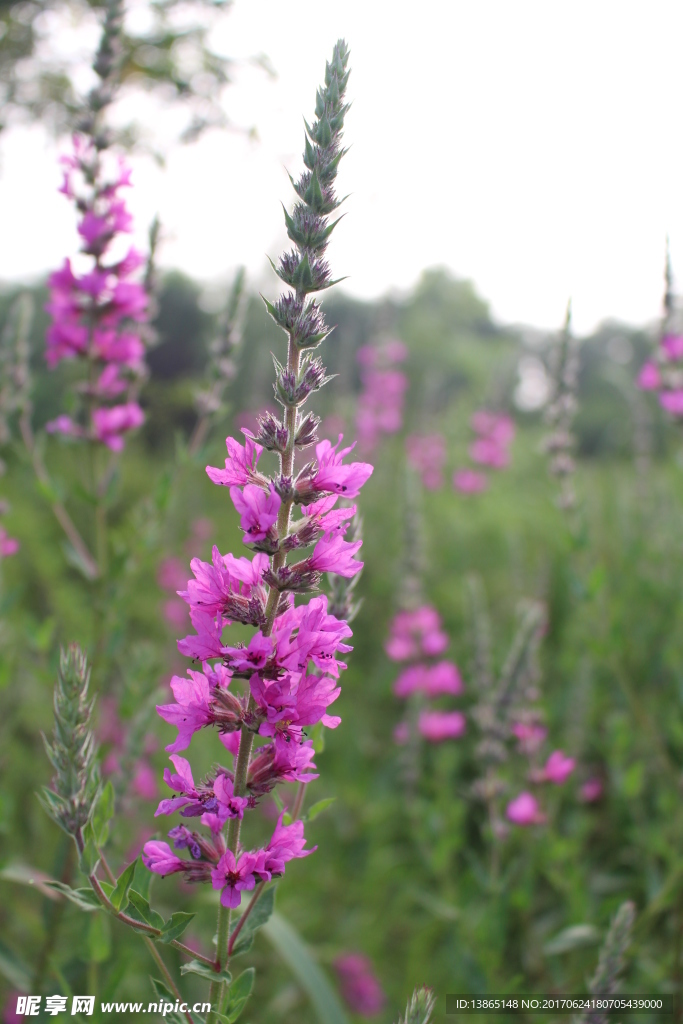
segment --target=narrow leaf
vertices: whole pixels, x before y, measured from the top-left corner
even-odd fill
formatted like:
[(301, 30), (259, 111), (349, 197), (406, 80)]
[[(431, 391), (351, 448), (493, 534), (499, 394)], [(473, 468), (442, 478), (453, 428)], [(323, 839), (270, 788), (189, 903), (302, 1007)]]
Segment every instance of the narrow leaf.
[(306, 815), (306, 821), (312, 821), (320, 814), (333, 804), (336, 800), (336, 797), (331, 797), (320, 800), (310, 807)]
[(49, 881), (45, 883), (48, 888), (66, 898), (79, 907), (81, 910), (88, 911), (103, 909), (103, 907), (95, 892), (89, 887), (85, 888), (73, 889), (67, 885), (58, 881)]
[(264, 927), (264, 933), (281, 957), (289, 967), (307, 993), (314, 1008), (320, 1024), (349, 1024), (349, 1020), (334, 989), (296, 930), (275, 911)]

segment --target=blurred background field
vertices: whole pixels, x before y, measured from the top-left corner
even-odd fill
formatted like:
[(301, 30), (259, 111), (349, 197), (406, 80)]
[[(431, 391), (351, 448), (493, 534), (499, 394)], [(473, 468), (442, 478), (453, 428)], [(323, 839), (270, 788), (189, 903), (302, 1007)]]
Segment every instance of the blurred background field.
[[(560, 509), (542, 450), (544, 377), (555, 338), (496, 324), (473, 287), (436, 268), (405, 297), (369, 304), (337, 294), (326, 302), (333, 332), (325, 361), (338, 378), (319, 403), (325, 437), (343, 428), (351, 438), (359, 389), (358, 347), (390, 334), (406, 343), (408, 385), (403, 428), (372, 451), (376, 470), (362, 497), (365, 566), (358, 590), (363, 599), (338, 705), (343, 726), (327, 735), (307, 802), (336, 799), (306, 830), (318, 853), (289, 870), (277, 893), (277, 909), (295, 926), (333, 980), (335, 960), (351, 950), (368, 956), (387, 999), (375, 1019), (393, 1021), (412, 987), (427, 983), (439, 996), (436, 1020), (444, 1019), (445, 992), (584, 992), (609, 921), (623, 900), (634, 900), (638, 914), (623, 990), (680, 993), (683, 985), (683, 898), (681, 782), (683, 759), (682, 546), (680, 436), (633, 380), (653, 344), (651, 333), (610, 323), (580, 342), (577, 509), (573, 527)], [(118, 789), (119, 813), (110, 859), (121, 866), (155, 830), (154, 801), (172, 732), (152, 714), (155, 701), (167, 701), (169, 675), (186, 667), (174, 648), (183, 626), (183, 605), (168, 609), (191, 556), (209, 557), (209, 536), (222, 551), (239, 549), (237, 518), (223, 490), (210, 485), (203, 466), (222, 464), (224, 435), (252, 421), (270, 384), (270, 352), (281, 344), (258, 295), (250, 296), (226, 408), (198, 457), (189, 455), (186, 443), (195, 423), (194, 399), (216, 323), (216, 301), (188, 278), (170, 273), (162, 281), (150, 378), (143, 392), (147, 425), (129, 446), (112, 512), (112, 552), (122, 554), (103, 602), (93, 601), (63, 554), (60, 533), (18, 444), (6, 447), (2, 495), (12, 506), (3, 523), (22, 548), (2, 563), (2, 719), (0, 968), (7, 993), (37, 970), (48, 989), (64, 978), (72, 989), (147, 1000), (149, 970), (135, 938), (97, 914), (87, 916), (16, 881), (36, 869), (55, 879), (63, 873), (69, 844), (41, 810), (34, 793), (51, 776), (40, 733), (50, 731), (58, 645), (76, 639), (91, 651), (95, 691), (99, 674), (112, 680), (113, 692), (97, 701), (102, 747)], [(470, 713), (477, 697), (468, 579), (479, 577), (490, 609), (494, 663), (500, 668), (514, 634), (520, 601), (540, 601), (548, 623), (539, 650), (539, 687), (551, 745), (576, 759), (576, 771), (546, 799), (547, 824), (510, 829), (493, 874), (482, 808), (471, 796), (477, 728)], [(405, 752), (392, 738), (403, 710), (391, 690), (397, 671), (383, 649), (406, 571), (406, 434), (437, 432), (446, 438), (447, 470), (442, 488), (418, 495), (425, 596), (441, 615), (466, 688), (456, 704), (468, 717), (464, 737), (419, 749), (416, 783), (406, 785)], [(467, 462), (471, 414), (483, 406), (509, 412), (517, 423), (510, 468), (493, 474), (485, 494), (458, 494), (451, 487), (451, 472)], [(259, 979), (249, 1018), (264, 1022), (317, 1020), (303, 988), (261, 934), (252, 953)], [(43, 369), (44, 292), (34, 288), (33, 352), (36, 419), (45, 423), (63, 407), (64, 371)], [(199, 894), (171, 878), (154, 883), (159, 908), (199, 910), (187, 935), (208, 949), (215, 914), (214, 893)], [(74, 446), (47, 439), (54, 480), (73, 467)], [(212, 732), (195, 754), (197, 769), (208, 768), (221, 751)], [(48, 965), (36, 963), (50, 929), (59, 936)], [(603, 783), (599, 797), (586, 803), (581, 787), (590, 778)], [(87, 502), (73, 504), (88, 531)], [(275, 810), (264, 800), (264, 835)], [(8, 290), (1, 301), (5, 317), (13, 296)]]

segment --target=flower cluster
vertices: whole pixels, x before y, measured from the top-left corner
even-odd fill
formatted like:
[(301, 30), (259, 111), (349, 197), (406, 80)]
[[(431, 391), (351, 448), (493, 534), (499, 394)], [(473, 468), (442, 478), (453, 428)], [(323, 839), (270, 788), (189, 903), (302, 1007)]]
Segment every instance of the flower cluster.
[(409, 435), (406, 440), (406, 451), (408, 463), (417, 471), (420, 476), (422, 484), (427, 490), (439, 490), (443, 485), (443, 470), (446, 460), (446, 442), (443, 435), (436, 433), (427, 435)]
[[(515, 434), (515, 427), (511, 417), (480, 409), (472, 416), (471, 425), (476, 437), (469, 448), (469, 455), (472, 462), (490, 469), (502, 469), (508, 467), (510, 460), (510, 447)], [(487, 488), (488, 482), (485, 473), (469, 468), (462, 468), (455, 471), (453, 478), (454, 489), (464, 494), (479, 493)]]
[(46, 359), (51, 368), (64, 359), (81, 359), (87, 366), (86, 378), (79, 386), (82, 409), (77, 417), (62, 415), (47, 425), (48, 431), (91, 440), (117, 452), (124, 447), (124, 434), (141, 425), (145, 417), (134, 396), (135, 386), (145, 371), (142, 326), (147, 318), (148, 298), (144, 286), (134, 278), (145, 258), (133, 248), (121, 247), (122, 236), (132, 231), (132, 219), (120, 192), (131, 184), (131, 172), (121, 159), (116, 166), (106, 165), (103, 154), (87, 137), (75, 135), (72, 154), (63, 157), (64, 179), (60, 191), (73, 201), (79, 213), (78, 231), (82, 242), (83, 272), (75, 272), (69, 259), (49, 279), (50, 296), (46, 308), (52, 319), (46, 335)]
[[(539, 767), (530, 766), (529, 779), (534, 784), (550, 783), (556, 785), (562, 785), (574, 771), (576, 764), (575, 759), (565, 755), (562, 750), (555, 750), (548, 757), (543, 766)], [(506, 817), (514, 824), (525, 826), (544, 823), (546, 819), (538, 797), (528, 790), (524, 790), (506, 806)], [(512, 731), (518, 741), (519, 752), (528, 757), (532, 762), (547, 736), (547, 730), (541, 724), (518, 722), (512, 725)]]
[[(463, 684), (457, 666), (450, 660), (434, 660), (448, 647), (448, 638), (442, 629), (440, 618), (434, 607), (423, 605), (415, 609), (399, 611), (392, 622), (385, 650), (391, 660), (408, 663), (394, 683), (394, 692), (397, 697), (405, 700), (415, 695), (420, 695), (422, 704), (417, 718), (417, 729), (424, 738), (435, 743), (461, 736), (465, 729), (465, 718), (461, 711), (443, 710), (424, 705), (424, 699), (437, 699), (444, 696), (453, 697), (463, 692)], [(407, 743), (410, 733), (409, 723), (403, 720), (394, 732), (397, 743)]]
[[(325, 217), (338, 206), (332, 186), (340, 156), (348, 50), (338, 42), (316, 105), (317, 122), (306, 128), (305, 172), (294, 185), (299, 199), (291, 215), (285, 214), (288, 235), (296, 247), (282, 257), (275, 271), (292, 289), (266, 308), (288, 335), (288, 364), (276, 362), (275, 398), (283, 408), (282, 419), (269, 411), (260, 417), (256, 433), (243, 429), (243, 442), (228, 436), (225, 466), (206, 468), (212, 483), (228, 488), (250, 555), (236, 556), (213, 547), (211, 562), (191, 559), (192, 577), (178, 595), (187, 603), (194, 632), (178, 642), (179, 651), (201, 665), (170, 681), (175, 702), (157, 707), (161, 718), (178, 728), (175, 740), (167, 747), (175, 770), (166, 769), (165, 780), (174, 795), (158, 804), (157, 816), (179, 812), (182, 818), (198, 818), (209, 835), (180, 824), (168, 833), (176, 850), (188, 850), (190, 859), (177, 856), (166, 842), (147, 842), (142, 857), (151, 870), (162, 875), (181, 871), (190, 880), (208, 881), (221, 892), (221, 904), (226, 910), (240, 905), (241, 893), (284, 873), (286, 862), (306, 855), (302, 821), (280, 819), (267, 847), (247, 851), (238, 843), (243, 815), (279, 783), (298, 783), (301, 788), (316, 778), (313, 743), (305, 734), (311, 726), (337, 727), (341, 720), (327, 711), (341, 693), (338, 681), (351, 632), (347, 622), (330, 613), (325, 593), (297, 605), (296, 597), (316, 591), (325, 572), (352, 579), (363, 565), (356, 557), (362, 541), (344, 539), (356, 506), (336, 507), (340, 498), (354, 499), (372, 472), (372, 465), (347, 461), (353, 447), (316, 438), (317, 416), (299, 411), (309, 396), (327, 382), (323, 365), (312, 353), (328, 333), (321, 309), (307, 294), (332, 285), (324, 255), (331, 229)], [(195, 733), (214, 727), (233, 763), (216, 767), (208, 777), (196, 783), (188, 761), (178, 754), (188, 748)], [(234, 622), (255, 629), (248, 643), (231, 643), (223, 631)], [(279, 465), (272, 476), (259, 466), (264, 449), (276, 455)], [(316, 458), (295, 470), (295, 453), (314, 446)], [(227, 957), (227, 938), (217, 956), (222, 965)]]
[(683, 335), (671, 333), (664, 333), (660, 340), (655, 359), (648, 360), (641, 369), (637, 380), (638, 388), (657, 392), (660, 405), (671, 416), (678, 419), (683, 418)]
[(364, 345), (357, 351), (357, 358), (360, 368), (362, 390), (357, 403), (356, 425), (360, 447), (367, 452), (373, 450), (383, 434), (397, 433), (402, 426), (404, 397), (408, 386), (408, 377), (395, 366), (406, 360), (408, 353), (406, 346), (398, 339), (389, 339), (377, 345)]
[(340, 955), (334, 960), (333, 965), (338, 978), (343, 999), (352, 1012), (364, 1017), (374, 1017), (382, 1011), (386, 1002), (386, 997), (369, 959), (361, 953), (351, 952)]

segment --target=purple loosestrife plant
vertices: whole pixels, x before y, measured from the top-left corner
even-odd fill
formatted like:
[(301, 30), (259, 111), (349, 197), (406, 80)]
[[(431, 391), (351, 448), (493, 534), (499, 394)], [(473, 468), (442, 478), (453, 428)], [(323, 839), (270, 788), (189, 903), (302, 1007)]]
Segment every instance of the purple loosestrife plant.
[[(244, 430), (244, 443), (229, 437), (224, 468), (206, 467), (211, 481), (228, 488), (252, 557), (223, 554), (214, 546), (212, 562), (191, 561), (193, 577), (179, 594), (188, 603), (194, 632), (177, 643), (181, 653), (204, 665), (172, 680), (175, 703), (159, 707), (159, 715), (179, 730), (169, 748), (174, 771), (166, 770), (165, 780), (174, 795), (160, 803), (157, 816), (179, 811), (182, 819), (196, 818), (206, 830), (203, 834), (181, 823), (168, 834), (180, 856), (166, 842), (147, 842), (142, 857), (149, 870), (159, 874), (181, 873), (189, 880), (209, 883), (220, 893), (215, 970), (212, 975), (210, 1024), (217, 1020), (225, 1005), (226, 965), (267, 883), (283, 874), (288, 861), (314, 852), (305, 848), (304, 823), (298, 819), (305, 786), (314, 778), (313, 747), (304, 730), (319, 723), (334, 728), (341, 720), (327, 712), (339, 694), (338, 677), (345, 665), (336, 656), (348, 652), (349, 624), (331, 613), (324, 593), (297, 605), (296, 597), (316, 591), (325, 572), (351, 580), (363, 566), (355, 557), (362, 541), (345, 539), (356, 506), (335, 508), (340, 498), (354, 499), (373, 470), (367, 463), (347, 461), (352, 449), (316, 437), (317, 417), (301, 410), (310, 395), (326, 383), (325, 369), (314, 351), (329, 333), (319, 303), (309, 296), (333, 284), (324, 254), (335, 223), (327, 220), (339, 205), (333, 190), (341, 149), (348, 54), (345, 42), (338, 42), (316, 100), (316, 122), (306, 128), (305, 171), (293, 185), (299, 199), (291, 214), (285, 212), (286, 229), (294, 247), (273, 268), (289, 290), (266, 308), (288, 337), (287, 363), (276, 362), (275, 396), (284, 411), (281, 419), (269, 413), (260, 419), (257, 436)], [(240, 842), (243, 816), (281, 781), (300, 784), (292, 815), (281, 814), (269, 844), (249, 851)], [(188, 761), (178, 753), (187, 749), (195, 733), (215, 727), (233, 763), (196, 782)], [(256, 628), (249, 643), (233, 645), (222, 633), (233, 621)], [(264, 448), (277, 454), (278, 470), (270, 477), (258, 467)], [(315, 445), (315, 458), (296, 471), (295, 453)], [(238, 922), (231, 927), (232, 912), (241, 906), (244, 893), (250, 899)], [(205, 966), (194, 962), (183, 969), (207, 975)]]
[[(106, 496), (115, 468), (114, 457), (123, 449), (126, 433), (140, 426), (145, 419), (136, 395), (145, 373), (144, 352), (149, 302), (146, 286), (138, 273), (145, 259), (124, 241), (133, 224), (123, 194), (130, 185), (130, 169), (110, 153), (111, 135), (105, 124), (105, 115), (121, 84), (122, 40), (124, 6), (122, 0), (107, 0), (102, 34), (93, 66), (98, 81), (81, 106), (70, 154), (63, 156), (64, 179), (60, 190), (77, 209), (81, 250), (73, 265), (69, 258), (49, 279), (49, 301), (46, 307), (51, 319), (46, 338), (46, 360), (51, 369), (64, 360), (76, 360), (84, 368), (75, 384), (72, 415), (63, 413), (46, 426), (48, 432), (87, 442), (90, 451), (88, 480), (84, 481), (88, 502), (95, 507), (94, 552), (79, 531), (53, 485), (42, 455), (42, 446), (33, 432), (31, 398), (26, 387), (19, 420), (20, 431), (42, 489), (69, 541), (69, 559), (91, 581), (107, 574)], [(101, 451), (112, 453), (104, 466)]]

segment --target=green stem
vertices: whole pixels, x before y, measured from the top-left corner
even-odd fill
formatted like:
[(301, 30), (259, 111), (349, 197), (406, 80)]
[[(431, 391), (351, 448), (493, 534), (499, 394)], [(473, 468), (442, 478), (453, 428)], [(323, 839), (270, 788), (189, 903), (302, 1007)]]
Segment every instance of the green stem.
[[(234, 793), (239, 796), (246, 792), (249, 766), (254, 737), (253, 733), (243, 725), (241, 732), (240, 744), (234, 776)], [(221, 904), (218, 911), (217, 932), (217, 957), (215, 967), (220, 971), (224, 970), (229, 960), (229, 938), (231, 910)], [(295, 443), (297, 424), (297, 407), (287, 407), (285, 421), (288, 431), (287, 446), (280, 459), (280, 472), (283, 477), (293, 478)], [(211, 981), (209, 996), (212, 1008), (207, 1018), (207, 1024), (216, 1024), (216, 1013), (220, 1011), (226, 990), (224, 981)], [(275, 587), (271, 586), (266, 607), (266, 621), (262, 629), (262, 636), (270, 636), (277, 612), (280, 594)], [(278, 513), (277, 528), (279, 540), (285, 539), (289, 531), (292, 500), (282, 502)], [(232, 818), (228, 824), (227, 847), (236, 855), (241, 823), (239, 818)], [(288, 349), (288, 370), (298, 375), (300, 365), (300, 351), (290, 338)], [(286, 559), (286, 552), (281, 549), (274, 554), (272, 566), (274, 570), (281, 568)], [(256, 703), (250, 695), (248, 710), (253, 711)]]
[(257, 887), (246, 909), (240, 918), (235, 928), (230, 936), (228, 946), (228, 956), (231, 955), (237, 938), (253, 909), (263, 892), (267, 883), (264, 879)]

